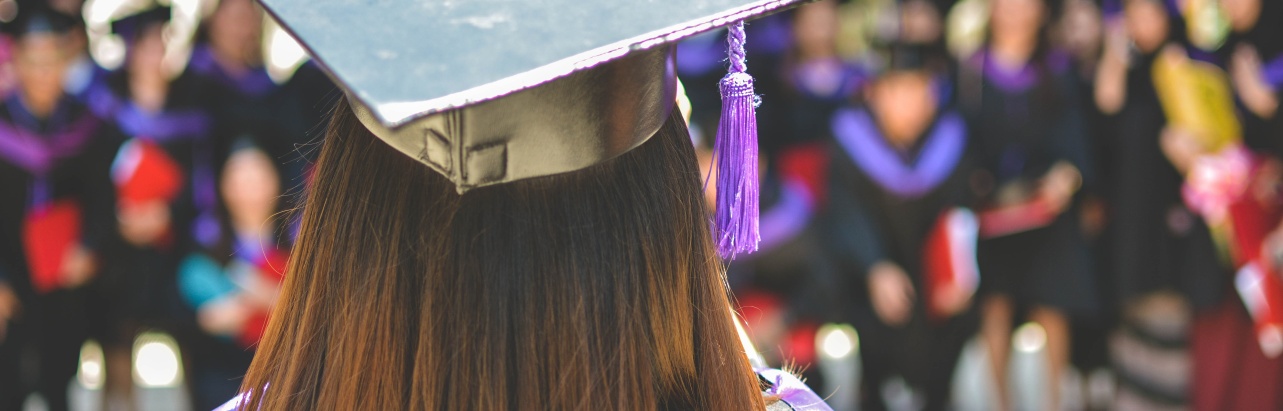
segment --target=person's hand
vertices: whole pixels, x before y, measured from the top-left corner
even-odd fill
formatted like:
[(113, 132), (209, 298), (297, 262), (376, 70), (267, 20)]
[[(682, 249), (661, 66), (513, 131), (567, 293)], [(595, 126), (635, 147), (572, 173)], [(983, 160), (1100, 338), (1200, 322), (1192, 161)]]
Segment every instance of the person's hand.
[(16, 317), (20, 310), (21, 306), (16, 294), (8, 284), (0, 282), (0, 343), (5, 340), (8, 325), (11, 320)]
[(902, 325), (908, 321), (911, 315), (915, 293), (913, 285), (908, 276), (899, 265), (887, 262), (881, 262), (873, 266), (870, 270), (867, 281), (872, 305), (880, 319), (885, 323), (892, 326)]
[(78, 244), (67, 250), (63, 256), (62, 263), (60, 267), (60, 277), (63, 281), (63, 288), (76, 288), (88, 282), (93, 276), (96, 270), (96, 260), (94, 254), (84, 246)]
[(1171, 164), (1182, 174), (1186, 174), (1192, 167), (1197, 158), (1203, 155), (1205, 150), (1194, 134), (1183, 128), (1167, 125), (1160, 134), (1160, 147)]
[(1046, 202), (1054, 212), (1058, 214), (1068, 208), (1074, 195), (1081, 186), (1081, 175), (1076, 167), (1067, 162), (1062, 161), (1053, 165), (1043, 177), (1038, 188), (1038, 194), (1042, 200)]
[(1275, 89), (1267, 83), (1263, 75), (1263, 66), (1259, 54), (1253, 46), (1245, 44), (1237, 47), (1233, 54), (1229, 73), (1236, 93), (1246, 108), (1258, 117), (1267, 119), (1272, 117), (1276, 114), (1279, 104)]
[(117, 214), (119, 230), (123, 238), (131, 244), (140, 247), (153, 245), (163, 237), (170, 225), (171, 215), (168, 205), (162, 201), (154, 200), (135, 204), (122, 205)]
[(961, 287), (947, 287), (934, 292), (932, 296), (934, 303), (934, 308), (944, 317), (951, 317), (963, 311), (969, 307), (974, 295), (974, 290)]
[(1125, 28), (1120, 22), (1113, 22), (1107, 26), (1103, 50), (1100, 63), (1097, 68), (1094, 96), (1097, 105), (1105, 114), (1114, 114), (1121, 110), (1126, 98), (1127, 76), (1127, 70), (1131, 63), (1130, 41)]
[(198, 323), (203, 330), (214, 335), (234, 336), (239, 334), (244, 327), (253, 312), (252, 307), (244, 302), (241, 296), (237, 295), (229, 298), (223, 298), (207, 303), (199, 308), (197, 314)]

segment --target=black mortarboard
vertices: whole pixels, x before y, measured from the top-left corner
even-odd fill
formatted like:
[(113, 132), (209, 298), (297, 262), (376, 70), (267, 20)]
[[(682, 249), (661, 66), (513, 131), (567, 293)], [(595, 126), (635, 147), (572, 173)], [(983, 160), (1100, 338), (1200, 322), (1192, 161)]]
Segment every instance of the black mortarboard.
[(16, 14), (12, 20), (0, 25), (4, 33), (16, 38), (20, 38), (30, 34), (51, 33), (58, 34), (67, 33), (78, 25), (79, 21), (76, 17), (59, 12), (50, 7), (47, 1), (41, 0), (17, 1), (17, 9)]
[(113, 21), (111, 25), (112, 32), (120, 36), (128, 41), (132, 41), (136, 36), (147, 28), (154, 25), (162, 25), (168, 22), (171, 18), (171, 8), (167, 6), (154, 6), (149, 8)]
[(345, 89), (357, 118), (379, 138), (449, 178), (461, 192), (478, 187), (579, 170), (625, 153), (650, 138), (668, 118), (676, 97), (672, 42), (729, 25), (730, 74), (722, 80), (723, 114), (715, 149), (719, 151), (718, 210), (716, 221), (719, 249), (725, 257), (757, 248), (757, 152), (752, 79), (744, 72), (743, 21), (787, 8), (804, 0), (476, 0), (468, 1), (376, 0), (262, 0), (263, 5)]
[[(462, 188), (466, 188), (580, 169), (619, 154), (649, 137), (663, 122), (675, 91), (668, 45), (677, 40), (788, 7), (800, 0), (680, 0), (620, 1), (520, 0), (457, 1), (377, 0), (361, 2), (332, 0), (263, 0), (263, 5), (345, 89), (367, 127), (393, 146), (439, 170)], [(507, 170), (483, 170), (477, 163), (504, 156)], [(589, 143), (586, 139), (600, 140), (620, 131), (630, 136), (609, 144)], [(600, 116), (622, 112), (633, 113), (629, 116), (610, 115), (609, 124)]]

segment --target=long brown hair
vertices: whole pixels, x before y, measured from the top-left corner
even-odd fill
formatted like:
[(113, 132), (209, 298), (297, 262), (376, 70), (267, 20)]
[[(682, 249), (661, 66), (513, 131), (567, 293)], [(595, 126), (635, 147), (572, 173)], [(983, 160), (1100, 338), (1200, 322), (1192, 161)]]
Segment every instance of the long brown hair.
[(694, 152), (681, 116), (675, 113), (652, 139), (622, 156), (581, 171), (482, 188), (459, 195), (449, 181), (382, 142), (362, 127), (346, 104), (340, 103), (329, 126), (281, 297), (244, 383), (248, 410), (379, 409), (449, 410), (500, 409), (663, 409), (744, 410), (765, 408), (757, 383), (735, 332), (721, 265), (713, 250)]

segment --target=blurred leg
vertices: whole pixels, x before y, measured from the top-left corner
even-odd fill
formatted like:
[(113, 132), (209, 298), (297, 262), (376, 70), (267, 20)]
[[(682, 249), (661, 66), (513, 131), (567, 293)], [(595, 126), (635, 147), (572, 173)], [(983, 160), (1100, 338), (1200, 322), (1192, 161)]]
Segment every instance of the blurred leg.
[(1044, 409), (1050, 411), (1060, 410), (1060, 388), (1061, 378), (1069, 359), (1070, 345), (1070, 338), (1069, 325), (1066, 317), (1059, 311), (1052, 308), (1040, 306), (1031, 310), (1030, 318), (1044, 329), (1046, 336), (1046, 372), (1046, 394), (1044, 398)]
[(981, 332), (987, 347), (991, 366), (991, 374), (993, 378), (994, 406), (994, 411), (1006, 411), (1011, 410), (1011, 396), (1007, 382), (1007, 374), (1010, 350), (1011, 328), (1014, 308), (1012, 300), (1008, 296), (996, 295), (991, 295), (984, 298), (981, 310)]
[(132, 377), (132, 344), (126, 344), (122, 342), (103, 347), (106, 365), (106, 377), (104, 387), (104, 399), (109, 409), (136, 409)]

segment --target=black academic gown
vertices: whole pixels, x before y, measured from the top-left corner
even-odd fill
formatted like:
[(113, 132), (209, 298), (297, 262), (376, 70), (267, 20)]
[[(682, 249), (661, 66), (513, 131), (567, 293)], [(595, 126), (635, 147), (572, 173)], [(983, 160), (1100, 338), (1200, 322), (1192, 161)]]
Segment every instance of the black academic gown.
[(189, 72), (172, 81), (164, 107), (156, 113), (141, 109), (130, 100), (126, 74), (122, 72), (111, 77), (91, 99), (91, 103), (104, 117), (111, 118), (126, 137), (156, 144), (179, 165), (184, 177), (183, 187), (170, 204), (170, 232), (157, 245), (139, 247), (119, 240), (112, 245), (101, 284), (102, 297), (108, 304), (113, 329), (104, 337), (109, 342), (131, 344), (133, 336), (141, 326), (158, 327), (174, 331), (193, 322), (179, 301), (174, 280), (179, 259), (193, 248), (219, 241), (217, 189), (215, 185), (215, 161), (210, 132), (214, 124), (202, 104), (203, 97), (196, 78)]
[(1221, 292), (1221, 277), (1223, 273), (1208, 228), (1201, 218), (1186, 208), (1181, 197), (1182, 176), (1167, 159), (1160, 146), (1160, 135), (1167, 122), (1150, 76), (1153, 56), (1141, 56), (1127, 75), (1127, 100), (1121, 110), (1110, 119), (1104, 162), (1111, 171), (1106, 196), (1109, 207), (1107, 234), (1108, 270), (1120, 302), (1162, 290), (1179, 292), (1200, 307), (1215, 301)]
[[(90, 285), (39, 293), (32, 286), (23, 238), (24, 221), (30, 213), (52, 202), (73, 202), (81, 208), (81, 244), (100, 255), (115, 235), (115, 203), (109, 169), (120, 142), (119, 133), (106, 122), (91, 114), (83, 104), (69, 97), (64, 98), (49, 119), (38, 119), (27, 110), (15, 94), (0, 103), (0, 137), (6, 140), (0, 152), (0, 271), (4, 272), (6, 282), (17, 291), (22, 303), (21, 317), (11, 324), (8, 335), (0, 345), (0, 374), (14, 375), (25, 371), (28, 379), (32, 376), (31, 367), (19, 368), (17, 360), (34, 361), (37, 387), (0, 384), (0, 409), (14, 409), (31, 389), (39, 389), (53, 410), (66, 409), (66, 386), (76, 371), (80, 345), (97, 322), (94, 309), (87, 307)], [(49, 161), (31, 161), (43, 157)]]
[[(966, 157), (966, 130), (960, 116), (950, 111), (936, 121), (914, 149), (906, 153), (890, 147), (864, 110), (844, 109), (836, 114), (834, 132), (837, 143), (832, 152), (828, 209), (824, 217), (825, 245), (845, 283), (843, 289), (852, 295), (851, 320), (860, 332), (863, 373), (864, 408), (881, 409), (885, 406), (876, 399), (884, 382), (894, 374), (927, 393), (928, 409), (943, 409), (947, 406), (952, 373), (962, 346), (974, 330), (974, 315), (967, 313), (938, 323), (927, 320), (924, 296), (923, 264), (925, 240), (943, 211), (966, 204), (969, 196), (966, 183), (969, 172), (969, 161)], [(880, 260), (900, 265), (913, 281), (917, 296), (910, 322), (902, 327), (889, 327), (877, 317), (869, 302), (867, 284), (868, 269)], [(886, 170), (898, 167), (915, 169), (917, 176), (908, 178)], [(937, 145), (947, 138), (956, 138), (956, 146)], [(877, 158), (897, 166), (879, 165)], [(927, 157), (945, 158), (933, 163)], [(945, 153), (925, 154), (934, 149)]]
[[(1068, 161), (1080, 171), (1086, 184), (1091, 184), (1094, 170), (1090, 162), (1090, 150), (1077, 86), (1066, 55), (1052, 52), (1014, 73), (1005, 72), (990, 62), (984, 50), (962, 66), (959, 98), (971, 129), (972, 152), (985, 177), (976, 181), (993, 189), (980, 203), (992, 202), (997, 189), (1010, 184), (1033, 183), (1058, 161)], [(1072, 206), (1045, 227), (981, 241), (978, 248), (983, 293), (1010, 296), (1021, 306), (1040, 305), (1057, 308), (1071, 314), (1094, 314), (1100, 303), (1086, 241), (1080, 229), (1076, 206)]]

